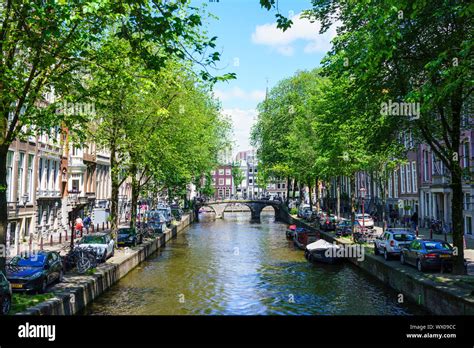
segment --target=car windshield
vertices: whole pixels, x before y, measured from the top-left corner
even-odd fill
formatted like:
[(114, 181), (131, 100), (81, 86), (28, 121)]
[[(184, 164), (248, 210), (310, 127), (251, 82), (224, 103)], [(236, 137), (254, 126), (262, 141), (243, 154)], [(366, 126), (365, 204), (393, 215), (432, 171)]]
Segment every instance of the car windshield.
[(432, 241), (428, 241), (430, 242), (424, 242), (424, 245), (427, 250), (451, 250), (451, 248), (449, 244), (444, 242)]
[(371, 219), (371, 216), (368, 214), (357, 214), (356, 217), (358, 219), (363, 219), (361, 218), (367, 219)]
[(81, 240), (81, 244), (105, 244), (105, 237), (103, 236), (96, 236), (88, 235), (90, 236), (86, 236)]
[(413, 241), (416, 237), (415, 235), (406, 233), (394, 233), (393, 235), (393, 239), (397, 241)]
[(12, 259), (11, 264), (16, 266), (25, 267), (43, 267), (46, 255), (44, 254), (34, 254), (36, 255), (32, 255), (25, 258), (21, 257), (18, 256)]

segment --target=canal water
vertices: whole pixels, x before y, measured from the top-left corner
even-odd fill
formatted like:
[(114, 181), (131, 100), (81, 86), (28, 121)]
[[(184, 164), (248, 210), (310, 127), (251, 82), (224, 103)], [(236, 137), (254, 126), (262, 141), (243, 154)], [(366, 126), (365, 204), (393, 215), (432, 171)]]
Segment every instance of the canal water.
[(348, 264), (337, 265), (311, 264), (305, 259), (302, 251), (295, 248), (285, 237), (286, 225), (274, 221), (274, 212), (262, 211), (261, 223), (250, 223), (250, 213), (225, 213), (223, 220), (205, 220), (192, 225), (148, 260), (132, 271), (86, 309), (83, 314), (92, 315), (308, 315), (398, 315), (425, 314), (421, 308), (412, 304), (398, 304), (398, 294), (353, 266)]

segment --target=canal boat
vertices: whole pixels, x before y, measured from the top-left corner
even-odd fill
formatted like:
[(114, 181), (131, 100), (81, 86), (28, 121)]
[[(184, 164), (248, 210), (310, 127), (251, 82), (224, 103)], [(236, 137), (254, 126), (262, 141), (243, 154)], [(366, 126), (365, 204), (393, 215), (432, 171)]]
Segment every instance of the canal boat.
[(297, 226), (295, 225), (291, 225), (287, 228), (286, 233), (286, 238), (292, 240), (296, 230)]
[(323, 239), (320, 239), (315, 242), (308, 244), (305, 249), (305, 257), (309, 262), (316, 261), (324, 263), (334, 264), (340, 261), (342, 258), (337, 256), (339, 251), (342, 248), (338, 245), (330, 243)]
[(296, 228), (293, 238), (294, 245), (300, 249), (305, 251), (306, 246), (311, 243), (317, 240), (318, 237), (317, 232), (313, 232), (305, 229), (303, 228)]

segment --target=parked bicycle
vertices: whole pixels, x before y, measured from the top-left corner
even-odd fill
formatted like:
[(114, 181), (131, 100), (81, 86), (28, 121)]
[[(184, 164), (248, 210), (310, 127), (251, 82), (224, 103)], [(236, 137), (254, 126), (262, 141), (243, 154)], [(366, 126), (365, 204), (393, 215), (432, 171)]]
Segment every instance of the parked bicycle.
[(76, 269), (77, 273), (82, 274), (86, 273), (89, 270), (97, 267), (98, 260), (98, 256), (93, 247), (81, 248), (72, 248), (72, 250), (69, 246), (63, 249), (70, 249), (67, 253), (63, 258), (64, 265), (66, 270)]

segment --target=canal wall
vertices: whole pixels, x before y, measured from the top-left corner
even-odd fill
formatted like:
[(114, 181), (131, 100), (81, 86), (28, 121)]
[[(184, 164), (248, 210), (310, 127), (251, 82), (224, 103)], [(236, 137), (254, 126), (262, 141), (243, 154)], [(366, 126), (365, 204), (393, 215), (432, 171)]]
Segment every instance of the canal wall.
[(37, 305), (17, 314), (18, 315), (72, 315), (80, 312), (87, 306), (119, 280), (144, 261), (192, 223), (193, 219), (192, 214), (183, 215), (180, 222), (155, 239), (146, 242), (133, 249), (125, 249), (126, 251), (122, 253), (117, 253), (105, 263), (98, 266), (94, 274), (88, 275), (65, 275), (64, 281), (56, 285), (49, 289), (48, 293), (53, 293), (54, 297)]
[[(432, 280), (425, 275), (414, 268), (412, 269), (402, 265), (395, 260), (389, 261), (385, 261), (382, 257), (374, 255), (366, 250), (363, 261), (356, 258), (346, 258), (349, 262), (403, 295), (403, 299), (417, 304), (421, 306), (430, 313), (438, 315), (474, 315), (474, 294), (472, 290), (467, 287), (465, 288)], [(301, 220), (288, 215), (284, 221), (290, 224), (295, 224), (299, 227), (303, 227), (320, 233), (320, 237), (331, 243), (344, 244), (349, 244), (339, 240), (327, 232), (321, 231), (309, 225)]]

